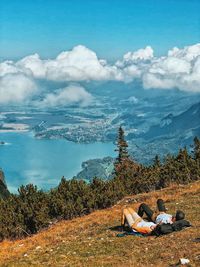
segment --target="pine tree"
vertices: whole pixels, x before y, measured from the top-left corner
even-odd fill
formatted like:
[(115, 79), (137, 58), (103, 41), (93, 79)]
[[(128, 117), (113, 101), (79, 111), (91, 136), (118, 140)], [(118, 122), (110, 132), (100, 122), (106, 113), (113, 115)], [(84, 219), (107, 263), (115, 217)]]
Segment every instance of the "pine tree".
[(186, 146), (184, 149), (180, 149), (178, 154), (176, 158), (175, 164), (176, 168), (176, 182), (181, 183), (186, 183), (190, 182), (191, 178), (190, 177), (190, 169), (188, 168), (190, 165), (190, 159), (189, 155), (187, 151), (187, 150)]
[(118, 151), (118, 157), (116, 159), (115, 166), (121, 163), (125, 160), (129, 159), (128, 149), (128, 145), (125, 139), (124, 132), (123, 128), (120, 125), (118, 132), (117, 149), (114, 151)]
[(194, 138), (194, 143), (192, 147), (193, 147), (192, 156), (194, 162), (192, 162), (193, 167), (192, 169), (192, 173), (194, 180), (195, 180), (199, 179), (200, 175), (200, 139), (197, 137)]
[(197, 137), (194, 138), (194, 142), (193, 149), (194, 147), (193, 154), (195, 160), (200, 160), (200, 139)]
[(130, 157), (128, 151), (128, 145), (125, 139), (124, 135), (124, 131), (120, 125), (118, 133), (117, 147), (116, 151), (118, 151), (118, 156), (114, 164), (114, 176), (117, 180), (118, 177), (118, 184), (120, 180), (120, 191), (124, 194), (123, 192), (126, 192), (126, 194), (134, 193), (138, 193), (139, 192), (140, 182), (138, 178), (140, 172), (140, 168), (141, 166), (132, 159)]
[(128, 147), (128, 145), (125, 139), (124, 132), (123, 128), (120, 125), (118, 132), (117, 145), (117, 149), (114, 150), (118, 152), (118, 155), (115, 161), (114, 166), (114, 174), (115, 176), (120, 175), (121, 172), (123, 168), (124, 163), (129, 160)]
[(160, 159), (158, 155), (156, 155), (153, 161), (153, 166), (156, 168), (161, 166), (161, 164)]

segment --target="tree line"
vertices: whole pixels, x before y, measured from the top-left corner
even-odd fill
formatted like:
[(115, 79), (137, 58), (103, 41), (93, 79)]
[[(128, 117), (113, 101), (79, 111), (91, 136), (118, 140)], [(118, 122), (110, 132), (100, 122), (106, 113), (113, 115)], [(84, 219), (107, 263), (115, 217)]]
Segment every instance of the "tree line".
[(7, 238), (12, 239), (21, 238), (28, 235), (34, 234), (48, 226), (56, 220), (66, 219), (70, 219), (88, 214), (97, 209), (103, 209), (111, 206), (127, 195), (140, 193), (160, 189), (168, 186), (173, 183), (182, 184), (186, 184), (200, 179), (200, 139), (195, 137), (190, 154), (186, 148), (180, 149), (177, 155), (167, 155), (163, 161), (160, 160), (157, 154), (153, 162), (149, 167), (138, 163), (128, 155), (128, 145), (125, 139), (124, 132), (121, 126), (118, 133), (117, 146), (118, 156), (115, 161), (114, 168), (114, 176), (111, 180), (105, 181), (96, 176), (90, 183), (78, 179), (67, 180), (63, 177), (59, 183), (58, 187), (54, 188), (47, 192), (40, 190), (35, 186), (31, 184), (25, 186), (21, 186), (18, 190), (18, 194), (10, 194), (6, 199), (0, 199), (0, 240)]

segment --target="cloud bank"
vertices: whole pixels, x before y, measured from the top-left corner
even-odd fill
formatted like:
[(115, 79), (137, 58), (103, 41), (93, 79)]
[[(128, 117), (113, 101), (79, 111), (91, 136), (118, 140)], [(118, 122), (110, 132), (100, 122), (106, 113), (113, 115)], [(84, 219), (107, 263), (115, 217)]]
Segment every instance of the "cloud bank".
[(0, 104), (6, 104), (11, 103), (16, 104), (28, 101), (32, 96), (36, 95), (37, 91), (37, 89), (36, 85), (34, 81), (31, 77), (27, 77), (25, 74), (21, 73), (20, 74), (14, 73), (16, 74), (7, 74), (0, 78)]
[(55, 91), (55, 92), (47, 94), (43, 100), (39, 103), (39, 106), (44, 107), (56, 107), (65, 106), (72, 103), (75, 104), (80, 104), (81, 106), (85, 106), (89, 105), (92, 101), (93, 99), (92, 95), (87, 92), (83, 87), (76, 85), (70, 85), (70, 86)]
[[(0, 103), (17, 103), (30, 100), (34, 96), (40, 93), (39, 87), (40, 81), (44, 81), (57, 83), (62, 82), (66, 83), (88, 81), (86, 82), (97, 81), (121, 81), (125, 83), (133, 82), (136, 80), (141, 82), (144, 88), (148, 89), (152, 88), (159, 89), (172, 89), (176, 88), (180, 90), (192, 92), (200, 92), (200, 43), (194, 45), (185, 47), (181, 49), (175, 47), (167, 52), (167, 56), (155, 57), (153, 49), (149, 46), (135, 51), (131, 51), (127, 53), (113, 64), (109, 64), (105, 59), (99, 59), (95, 52), (82, 45), (78, 45), (71, 50), (62, 52), (54, 59), (41, 59), (38, 54), (29, 55), (16, 62), (12, 61), (5, 61), (0, 63)], [(47, 92), (40, 104), (53, 106), (71, 103), (79, 103), (86, 104), (91, 102), (91, 95), (82, 87), (71, 86), (61, 89), (56, 88), (51, 93)], [(90, 99), (90, 101), (85, 101), (85, 99)]]

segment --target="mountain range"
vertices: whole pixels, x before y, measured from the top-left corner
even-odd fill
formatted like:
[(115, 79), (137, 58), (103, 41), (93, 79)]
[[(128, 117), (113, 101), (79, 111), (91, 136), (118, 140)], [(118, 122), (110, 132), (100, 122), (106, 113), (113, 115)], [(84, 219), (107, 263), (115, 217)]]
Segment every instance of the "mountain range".
[(172, 115), (171, 113), (162, 119), (159, 124), (150, 127), (150, 128), (146, 133), (141, 136), (146, 140), (157, 139), (155, 138), (163, 137), (172, 138), (178, 136), (182, 136), (186, 137), (183, 139), (190, 141), (193, 137), (193, 133), (198, 133), (200, 129), (200, 101), (199, 103), (192, 105), (190, 108), (176, 116)]

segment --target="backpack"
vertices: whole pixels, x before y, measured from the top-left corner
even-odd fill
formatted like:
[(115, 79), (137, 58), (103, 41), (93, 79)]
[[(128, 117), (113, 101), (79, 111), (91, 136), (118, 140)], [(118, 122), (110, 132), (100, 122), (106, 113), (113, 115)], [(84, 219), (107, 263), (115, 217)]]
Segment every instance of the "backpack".
[(189, 221), (182, 219), (183, 220), (176, 221), (172, 224), (173, 230), (174, 231), (179, 231), (186, 227), (188, 227), (192, 226)]
[(152, 234), (158, 236), (168, 234), (175, 231), (179, 231), (186, 227), (190, 227), (191, 225), (189, 221), (184, 220), (181, 220), (177, 221), (171, 224), (168, 223), (166, 224), (157, 225), (155, 229), (152, 232)]

